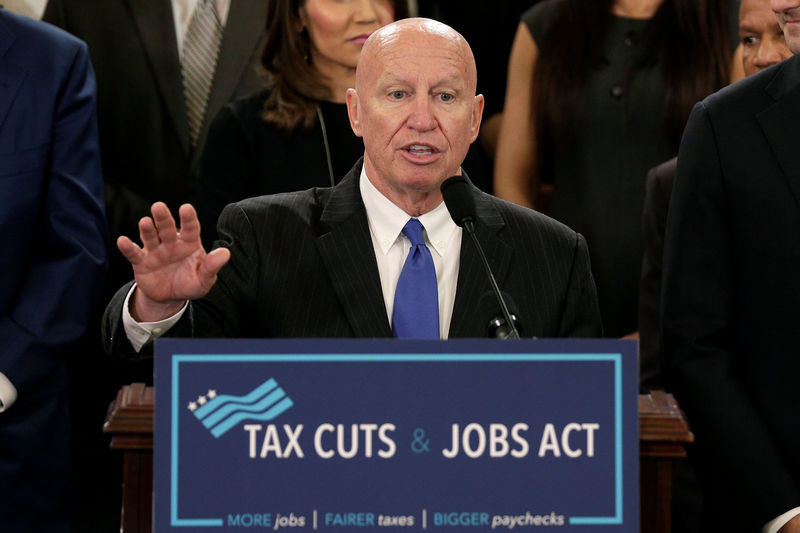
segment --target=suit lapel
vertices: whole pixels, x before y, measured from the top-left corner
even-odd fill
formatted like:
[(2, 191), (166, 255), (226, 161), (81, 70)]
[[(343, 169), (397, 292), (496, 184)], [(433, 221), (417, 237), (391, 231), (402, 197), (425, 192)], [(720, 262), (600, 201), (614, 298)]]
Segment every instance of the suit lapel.
[(190, 144), (183, 90), (181, 68), (176, 40), (171, 3), (160, 0), (127, 0), (145, 50), (151, 65), (163, 100), (177, 132), (182, 146), (187, 155), (190, 151)]
[[(207, 109), (219, 109), (233, 97), (246, 68), (250, 67), (254, 55), (261, 51), (261, 41), (265, 35), (265, 27), (267, 4), (266, 0), (231, 0), (213, 82), (208, 99)], [(201, 147), (209, 125), (213, 118), (213, 113), (206, 113), (200, 140)]]
[(386, 312), (375, 255), (365, 210), (358, 184), (362, 164), (357, 164), (339, 184), (331, 190), (331, 195), (321, 216), (323, 231), (317, 242), (321, 255), (348, 321), (357, 337), (388, 337), (392, 335)]
[(20, 89), (22, 83), (26, 76), (26, 72), (19, 67), (11, 64), (5, 59), (5, 55), (11, 47), (16, 39), (16, 37), (6, 25), (0, 19), (0, 128), (4, 122), (5, 118), (9, 111), (15, 96)]
[[(450, 328), (448, 338), (484, 336), (482, 332), (476, 331), (474, 313), (479, 307), (480, 300), (485, 291), (477, 290), (478, 287), (490, 288), (482, 262), (474, 244), (468, 234), (464, 232), (462, 238), (457, 288)], [(504, 228), (505, 223), (489, 197), (473, 187), (473, 195), (475, 199), (478, 219), (475, 225), (476, 236), (482, 247), (498, 284), (502, 288), (510, 266), (513, 250), (498, 237), (498, 233)]]
[(756, 115), (780, 166), (788, 182), (796, 202), (800, 208), (800, 167), (796, 164), (798, 149), (796, 142), (796, 132), (800, 119), (800, 57), (795, 56), (781, 65), (780, 69), (766, 88), (767, 92), (776, 100), (775, 104)]

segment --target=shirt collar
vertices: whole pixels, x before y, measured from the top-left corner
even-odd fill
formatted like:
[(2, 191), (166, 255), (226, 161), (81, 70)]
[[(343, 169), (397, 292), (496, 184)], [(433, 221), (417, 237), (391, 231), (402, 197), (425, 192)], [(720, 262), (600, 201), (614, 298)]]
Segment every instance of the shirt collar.
[[(359, 184), (361, 195), (365, 206), (370, 227), (382, 252), (385, 256), (401, 234), (403, 228), (411, 217), (382, 194), (367, 177), (364, 166), (362, 166)], [(442, 201), (435, 209), (418, 217), (425, 229), (427, 235), (426, 240), (439, 256), (444, 256), (454, 235), (460, 229), (453, 221), (444, 203)]]

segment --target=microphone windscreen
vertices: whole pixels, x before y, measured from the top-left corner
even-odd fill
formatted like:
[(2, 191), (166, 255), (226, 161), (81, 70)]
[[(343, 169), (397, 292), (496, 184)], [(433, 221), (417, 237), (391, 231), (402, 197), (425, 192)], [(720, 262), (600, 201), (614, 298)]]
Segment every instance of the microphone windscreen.
[(454, 176), (445, 180), (440, 187), (445, 204), (453, 220), (458, 226), (462, 227), (466, 221), (474, 221), (476, 218), (476, 207), (470, 189), (469, 181), (464, 176)]
[[(476, 307), (476, 311), (473, 315), (477, 322), (473, 324), (477, 331), (484, 331), (487, 337), (504, 337), (509, 329), (507, 325), (499, 302), (496, 295), (493, 291), (488, 291), (482, 294)], [(516, 328), (521, 332), (521, 323), (519, 319), (519, 311), (511, 295), (504, 291), (500, 292), (505, 302)]]

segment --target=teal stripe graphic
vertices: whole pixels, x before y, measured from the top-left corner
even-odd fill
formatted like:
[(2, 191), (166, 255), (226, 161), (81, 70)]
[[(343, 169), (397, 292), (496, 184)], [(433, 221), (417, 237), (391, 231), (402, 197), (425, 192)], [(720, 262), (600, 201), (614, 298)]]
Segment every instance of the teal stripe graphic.
[(286, 396), (282, 388), (277, 389), (256, 403), (249, 405), (237, 402), (231, 402), (211, 414), (201, 421), (206, 428), (211, 428), (217, 424), (232, 413), (237, 412), (250, 412), (257, 413), (262, 412)]
[(245, 396), (220, 395), (210, 401), (203, 406), (194, 411), (195, 416), (202, 420), (209, 414), (220, 407), (230, 402), (240, 402), (244, 404), (250, 404), (258, 400), (264, 395), (277, 387), (277, 382), (271, 378)]
[(215, 437), (219, 437), (238, 423), (244, 420), (260, 420), (267, 421), (275, 418), (290, 408), (294, 405), (291, 399), (287, 397), (272, 408), (263, 413), (255, 414), (251, 414), (239, 412), (234, 414), (210, 431)]
[(266, 421), (274, 419), (294, 405), (283, 389), (279, 387), (275, 379), (271, 378), (244, 396), (220, 395), (214, 398), (199, 408), (195, 409), (193, 413), (211, 433), (214, 437), (218, 438), (243, 420), (251, 420)]

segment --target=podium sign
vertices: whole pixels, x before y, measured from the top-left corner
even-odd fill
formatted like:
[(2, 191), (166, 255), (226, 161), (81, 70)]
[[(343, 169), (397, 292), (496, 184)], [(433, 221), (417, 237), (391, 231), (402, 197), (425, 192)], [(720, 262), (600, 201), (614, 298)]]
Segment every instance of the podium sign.
[(163, 339), (156, 343), (155, 484), (155, 531), (238, 531), (251, 528), (293, 531), (377, 531), (387, 528), (398, 530), (505, 531), (545, 527), (579, 531), (638, 531), (638, 476), (637, 371), (635, 342), (610, 340), (444, 341), (347, 340), (207, 340)]

